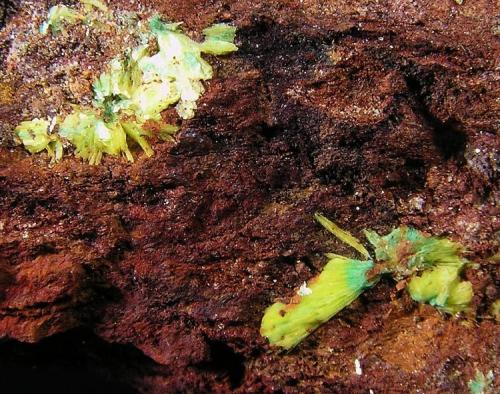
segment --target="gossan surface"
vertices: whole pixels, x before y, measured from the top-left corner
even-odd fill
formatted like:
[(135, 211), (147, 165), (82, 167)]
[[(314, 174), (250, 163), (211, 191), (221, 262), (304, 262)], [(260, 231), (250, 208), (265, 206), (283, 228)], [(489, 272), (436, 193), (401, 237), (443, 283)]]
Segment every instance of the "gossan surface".
[[(80, 22), (67, 27), (71, 35), (42, 36), (36, 33), (49, 10), (45, 1), (11, 2), (0, 35), (0, 337), (2, 392), (99, 392), (140, 393), (197, 392), (235, 393), (283, 391), (289, 393), (398, 393), (419, 392), (466, 393), (477, 371), (495, 371), (492, 386), (498, 392), (498, 324), (494, 319), (500, 273), (496, 262), (498, 215), (498, 139), (495, 132), (497, 99), (494, 89), (499, 46), (495, 5), (490, 1), (421, 1), (269, 0), (265, 1), (119, 0), (107, 3), (111, 9), (121, 8), (141, 14), (124, 21), (124, 29), (110, 25), (88, 31)], [(185, 23), (183, 31), (198, 32), (218, 20), (238, 26), (238, 54), (212, 64), (217, 75), (198, 102), (196, 117), (184, 123), (175, 143), (150, 140), (157, 154), (128, 166), (112, 157), (95, 167), (71, 158), (47, 167), (46, 153), (30, 154), (13, 144), (11, 131), (25, 119), (44, 119), (62, 104), (92, 97), (92, 85), (109, 59), (142, 43), (127, 33), (156, 12)], [(336, 241), (311, 219), (317, 210), (337, 220), (338, 225), (358, 235), (367, 227), (383, 235), (402, 225), (448, 236), (468, 249), (466, 257), (480, 268), (464, 268), (462, 274), (475, 288), (471, 306), (480, 317), (473, 321), (445, 317), (434, 307), (418, 303), (386, 277), (288, 353), (268, 352), (268, 342), (259, 332), (263, 311), (279, 297), (291, 297), (298, 286), (321, 272), (328, 251), (347, 255), (354, 251)], [(363, 375), (356, 375), (354, 360), (359, 359)], [(163, 117), (176, 117), (173, 106)], [(76, 64), (68, 64), (69, 53)]]

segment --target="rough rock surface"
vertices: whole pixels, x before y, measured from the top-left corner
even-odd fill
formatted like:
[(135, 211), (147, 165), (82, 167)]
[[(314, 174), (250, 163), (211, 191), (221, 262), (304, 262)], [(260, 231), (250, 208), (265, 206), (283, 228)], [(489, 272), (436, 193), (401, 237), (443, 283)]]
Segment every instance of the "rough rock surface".
[[(31, 113), (42, 117), (89, 94), (90, 82), (124, 42), (110, 34), (94, 39), (77, 28), (60, 43), (29, 36), (29, 29), (38, 25), (51, 2), (7, 1), (2, 2), (0, 42), (0, 364), (2, 392), (210, 392), (329, 392), (350, 393), (467, 392), (467, 382), (477, 370), (498, 372), (499, 330), (489, 308), (498, 295), (499, 114), (498, 99), (499, 16), (495, 2), (486, 0), (444, 1), (227, 0), (113, 1), (112, 8), (161, 13), (167, 19), (182, 21), (192, 35), (216, 20), (237, 25), (239, 52), (216, 62), (216, 76), (208, 85), (195, 119), (184, 123), (176, 143), (153, 141), (154, 158), (139, 157), (133, 165), (108, 156), (100, 167), (91, 167), (70, 156), (51, 168), (44, 154), (32, 156), (13, 143), (12, 128)], [(258, 333), (263, 310), (277, 298), (292, 295), (294, 289), (321, 269), (326, 251), (350, 252), (314, 224), (312, 214), (319, 210), (359, 236), (364, 227), (385, 232), (400, 224), (410, 224), (433, 235), (445, 235), (465, 244), (478, 268), (465, 273), (473, 283), (475, 316), (457, 320), (416, 304), (389, 279), (367, 293), (288, 354), (273, 353)], [(354, 359), (361, 360), (362, 376), (355, 375)], [(42, 52), (60, 45), (62, 50)]]

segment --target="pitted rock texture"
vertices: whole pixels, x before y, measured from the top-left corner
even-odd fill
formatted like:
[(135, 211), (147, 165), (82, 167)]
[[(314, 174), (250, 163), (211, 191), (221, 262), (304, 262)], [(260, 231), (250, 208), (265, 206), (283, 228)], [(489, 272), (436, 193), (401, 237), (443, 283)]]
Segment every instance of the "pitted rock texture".
[[(185, 22), (186, 31), (194, 35), (213, 22), (230, 22), (238, 27), (238, 53), (216, 61), (215, 78), (209, 82), (195, 118), (183, 123), (175, 142), (151, 141), (156, 155), (149, 160), (137, 150), (134, 165), (109, 156), (94, 168), (69, 155), (52, 167), (44, 155), (30, 155), (14, 143), (12, 129), (34, 111), (42, 117), (89, 94), (87, 84), (120, 49), (112, 34), (100, 37), (63, 35), (60, 42), (28, 34), (43, 18), (42, 11), (56, 2), (3, 2), (0, 59), (0, 366), (8, 392), (64, 392), (72, 381), (77, 392), (163, 393), (170, 392), (396, 392), (467, 392), (467, 383), (477, 370), (498, 372), (499, 329), (489, 308), (498, 297), (499, 172), (498, 103), (499, 14), (494, 2), (466, 0), (460, 7), (453, 1), (226, 1), (113, 1), (111, 7)], [(258, 333), (263, 310), (277, 298), (290, 296), (300, 284), (318, 272), (325, 262), (324, 252), (352, 253), (322, 230), (311, 218), (318, 210), (358, 236), (365, 227), (384, 232), (405, 223), (432, 234), (448, 236), (463, 243), (478, 268), (465, 272), (474, 285), (474, 315), (458, 320), (443, 316), (431, 307), (418, 305), (387, 278), (287, 354), (274, 353)], [(25, 56), (47, 45), (48, 56)], [(361, 360), (362, 376), (355, 375), (354, 360)], [(68, 64), (72, 52), (78, 54), (78, 65)], [(84, 84), (73, 90), (71, 81)]]

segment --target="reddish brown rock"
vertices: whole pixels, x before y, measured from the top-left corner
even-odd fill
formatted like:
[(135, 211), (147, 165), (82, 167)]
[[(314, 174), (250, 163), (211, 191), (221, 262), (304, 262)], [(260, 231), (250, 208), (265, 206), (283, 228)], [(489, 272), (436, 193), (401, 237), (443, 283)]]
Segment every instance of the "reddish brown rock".
[[(497, 100), (498, 20), (493, 2), (466, 0), (461, 7), (453, 1), (212, 1), (143, 1), (145, 16), (156, 10), (168, 19), (185, 21), (186, 30), (195, 35), (212, 22), (225, 21), (238, 25), (238, 53), (214, 62), (217, 76), (209, 82), (195, 118), (183, 123), (175, 143), (152, 140), (156, 155), (149, 160), (135, 149), (135, 164), (107, 156), (100, 167), (91, 167), (70, 156), (51, 168), (44, 154), (32, 156), (13, 143), (12, 130), (26, 115), (49, 116), (60, 106), (87, 99), (88, 84), (127, 39), (105, 33), (99, 40), (79, 29), (58, 41), (42, 40), (29, 32), (41, 22), (46, 4), (10, 3), (0, 41), (0, 256), (0, 370), (7, 371), (5, 387), (27, 391), (62, 391), (69, 380), (83, 392), (352, 392), (463, 392), (477, 369), (485, 373), (498, 365), (498, 327), (487, 311), (498, 295), (498, 217), (498, 115)], [(258, 332), (263, 311), (275, 298), (291, 296), (293, 289), (322, 268), (324, 251), (351, 252), (323, 232), (311, 217), (319, 210), (360, 237), (363, 227), (385, 232), (400, 224), (409, 224), (429, 233), (448, 236), (468, 246), (468, 257), (480, 266), (465, 273), (474, 286), (476, 318), (453, 320), (426, 306), (418, 306), (391, 281), (385, 280), (287, 354), (272, 353)], [(111, 6), (141, 10), (140, 2), (121, 0)], [(355, 375), (354, 360), (359, 359), (364, 374)], [(75, 55), (79, 67), (68, 65), (69, 52)]]

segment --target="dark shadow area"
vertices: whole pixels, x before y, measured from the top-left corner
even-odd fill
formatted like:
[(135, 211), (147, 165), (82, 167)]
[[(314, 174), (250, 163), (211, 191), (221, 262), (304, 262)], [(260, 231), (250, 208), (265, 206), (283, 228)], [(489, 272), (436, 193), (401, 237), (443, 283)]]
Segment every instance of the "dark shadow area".
[(416, 106), (415, 111), (422, 116), (423, 120), (430, 126), (433, 131), (433, 140), (445, 160), (452, 159), (463, 161), (464, 154), (467, 142), (467, 136), (463, 131), (459, 129), (459, 123), (452, 118), (444, 122), (440, 120), (430, 111), (426, 102), (427, 91), (433, 83), (434, 78), (431, 73), (415, 72), (410, 75), (405, 77), (409, 92), (413, 95), (416, 102)]
[(244, 357), (236, 352), (226, 344), (220, 341), (209, 340), (208, 342), (210, 349), (210, 353), (211, 361), (203, 363), (199, 366), (204, 370), (207, 370), (216, 373), (224, 379), (228, 379), (232, 390), (240, 386), (243, 380), (245, 373)]
[(8, 19), (11, 16), (17, 11), (18, 6), (20, 2), (19, 0), (2, 0), (0, 3), (0, 29), (4, 27)]
[(438, 126), (435, 130), (434, 137), (434, 142), (441, 152), (445, 159), (456, 158), (462, 162), (467, 142), (467, 135), (462, 131), (458, 129), (458, 121), (451, 119), (443, 123), (438, 121)]
[(36, 344), (30, 344), (7, 340), (0, 342), (0, 376), (1, 392), (6, 394), (59, 393), (63, 394), (114, 393), (126, 394), (138, 392), (133, 385), (135, 377), (155, 368), (156, 364), (133, 346), (107, 343), (89, 331), (80, 329), (51, 337)]
[(284, 132), (283, 128), (279, 126), (271, 126), (266, 124), (262, 124), (262, 127), (259, 129), (257, 129), (257, 132), (263, 136), (265, 140), (269, 142), (270, 141), (278, 136)]

